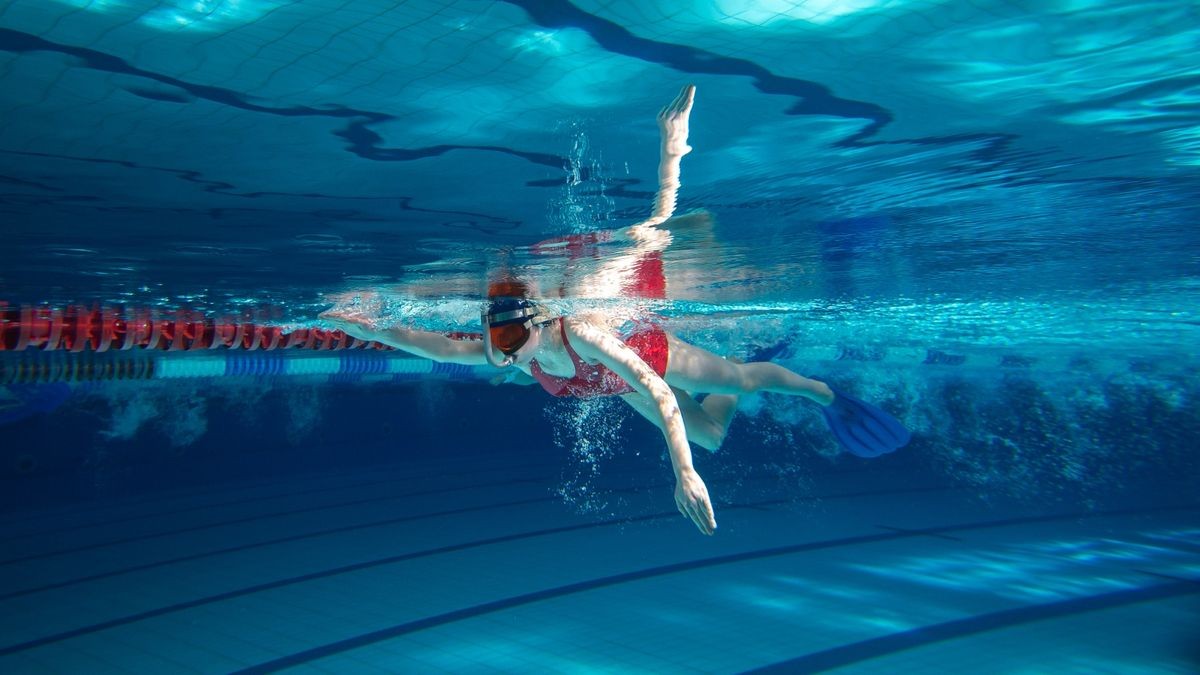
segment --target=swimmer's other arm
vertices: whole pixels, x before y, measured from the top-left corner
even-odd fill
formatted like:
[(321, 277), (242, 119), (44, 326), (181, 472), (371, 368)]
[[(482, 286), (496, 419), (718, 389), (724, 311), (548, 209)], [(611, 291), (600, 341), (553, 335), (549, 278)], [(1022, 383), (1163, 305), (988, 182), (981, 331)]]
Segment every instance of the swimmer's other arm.
[(487, 363), (482, 342), (474, 341), (455, 340), (439, 333), (397, 327), (377, 329), (369, 319), (360, 314), (334, 308), (320, 314), (319, 318), (324, 319), (353, 337), (363, 340), (377, 341), (420, 357), (440, 362), (468, 365), (482, 365)]
[(711, 535), (717, 527), (709, 494), (703, 481), (695, 470), (681, 412), (674, 393), (669, 385), (631, 349), (613, 335), (585, 321), (566, 320), (566, 326), (577, 353), (583, 358), (598, 361), (621, 377), (637, 391), (655, 403), (655, 409), (661, 417), (663, 430), (676, 479), (675, 500), (680, 512), (691, 519), (702, 533)]
[(693, 107), (696, 87), (692, 85), (686, 85), (675, 99), (658, 114), (657, 120), (660, 131), (660, 160), (658, 170), (658, 189), (656, 193), (650, 217), (632, 226), (634, 228), (661, 224), (672, 216), (676, 208), (678, 191), (680, 187), (681, 163), (682, 157), (693, 150), (688, 143), (690, 114)]

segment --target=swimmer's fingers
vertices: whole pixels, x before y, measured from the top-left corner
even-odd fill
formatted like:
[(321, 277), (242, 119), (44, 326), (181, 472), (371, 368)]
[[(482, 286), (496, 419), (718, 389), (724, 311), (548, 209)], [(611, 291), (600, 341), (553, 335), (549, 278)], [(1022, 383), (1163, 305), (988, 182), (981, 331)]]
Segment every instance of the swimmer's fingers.
[(684, 514), (693, 521), (702, 533), (710, 535), (715, 531), (716, 525), (707, 489), (701, 478), (693, 471), (682, 473), (675, 489), (675, 496), (677, 505)]
[(714, 533), (715, 527), (715, 523), (711, 521), (709, 517), (707, 517), (701, 513), (698, 507), (693, 507), (693, 512), (691, 515), (691, 519), (701, 533), (710, 536)]
[(694, 103), (694, 98), (696, 89), (695, 85), (685, 85), (677, 97), (659, 112), (659, 119), (665, 121), (669, 119), (686, 118), (689, 116)]
[(716, 527), (715, 519), (707, 495), (705, 498), (689, 505), (691, 518), (701, 532), (707, 535), (712, 535)]
[(345, 310), (338, 308), (334, 308), (332, 309), (326, 310), (318, 314), (318, 319), (335, 323), (341, 321)]
[(703, 522), (702, 531), (710, 535), (714, 532), (717, 526), (715, 520), (715, 516), (711, 501), (706, 494), (704, 499), (699, 505), (699, 514)]
[(688, 84), (684, 86), (674, 104), (678, 115), (685, 118), (689, 117), (694, 104), (694, 100), (696, 89), (695, 85)]
[(692, 504), (685, 502), (677, 502), (677, 507), (681, 514), (687, 519), (691, 520), (701, 532), (705, 532), (702, 522), (698, 514)]
[(348, 321), (355, 317), (360, 317), (360, 314), (352, 311), (345, 307), (335, 307), (324, 311), (317, 315), (319, 319), (335, 322), (344, 321)]
[(694, 99), (695, 87), (687, 84), (675, 100), (661, 111), (657, 117), (662, 139), (662, 152), (668, 156), (681, 157), (693, 150), (687, 143), (689, 132), (689, 118)]
[(343, 307), (336, 307), (318, 314), (318, 318), (329, 323), (339, 329), (357, 336), (361, 336), (363, 331), (369, 331), (374, 329), (374, 322), (362, 314)]
[(697, 510), (694, 503), (686, 499), (677, 505), (681, 513), (688, 519), (698, 523)]

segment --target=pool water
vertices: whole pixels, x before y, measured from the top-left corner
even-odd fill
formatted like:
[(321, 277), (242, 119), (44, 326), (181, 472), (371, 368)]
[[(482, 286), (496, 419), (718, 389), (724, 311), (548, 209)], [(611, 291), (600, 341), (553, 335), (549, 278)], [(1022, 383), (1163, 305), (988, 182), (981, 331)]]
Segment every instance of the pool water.
[[(857, 1), (646, 3), (562, 1), (13, 0), (0, 3), (0, 662), (3, 672), (900, 672), (1188, 673), (1200, 668), (1200, 460), (1196, 346), (1200, 344), (1200, 122), (1196, 84), (1200, 8), (1188, 1), (1056, 0), (1050, 3)], [(693, 448), (720, 526), (709, 539), (678, 514), (662, 435), (618, 400), (558, 401), (489, 367), (453, 367), (371, 349), (336, 349), (323, 309), (352, 307), (380, 326), (478, 332), (480, 300), (498, 278), (520, 278), (551, 311), (653, 321), (722, 357), (771, 361), (831, 383), (896, 415), (914, 435), (906, 449), (870, 460), (843, 453), (812, 404), (772, 393), (743, 396), (724, 445), (715, 453)], [(658, 112), (688, 83), (697, 87), (675, 218), (649, 233), (627, 228), (650, 214), (658, 179)], [(161, 327), (135, 348), (102, 350), (72, 327), (30, 343), (28, 326), (53, 316), (147, 318)], [(211, 347), (180, 327), (225, 325), (246, 349)]]

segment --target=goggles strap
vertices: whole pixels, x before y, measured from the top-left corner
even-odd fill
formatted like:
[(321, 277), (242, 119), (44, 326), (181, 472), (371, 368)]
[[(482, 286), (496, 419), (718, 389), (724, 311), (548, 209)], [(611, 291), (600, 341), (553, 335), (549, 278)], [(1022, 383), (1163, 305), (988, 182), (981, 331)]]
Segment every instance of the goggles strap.
[[(523, 307), (518, 309), (501, 312), (493, 313), (484, 312), (487, 318), (486, 322), (488, 326), (497, 325), (523, 318), (532, 317), (536, 314), (536, 310), (531, 307)], [(527, 321), (524, 323), (531, 323)]]

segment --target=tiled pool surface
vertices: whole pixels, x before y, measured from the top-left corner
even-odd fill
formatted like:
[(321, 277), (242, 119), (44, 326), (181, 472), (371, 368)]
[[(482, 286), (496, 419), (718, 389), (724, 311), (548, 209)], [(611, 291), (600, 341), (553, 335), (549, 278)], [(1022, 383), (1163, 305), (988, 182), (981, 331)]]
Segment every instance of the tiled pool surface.
[(291, 669), (322, 672), (739, 672), (759, 670), (782, 672), (1194, 672), (1200, 656), (1200, 504), (1135, 504), (1123, 509), (1019, 511), (982, 505), (963, 489), (878, 469), (833, 471), (812, 477), (803, 500), (763, 487), (754, 498), (720, 506), (718, 536), (704, 539), (672, 509), (669, 487), (613, 474), (607, 511), (581, 514), (554, 494), (561, 466), (507, 465), (497, 459), (467, 468), (444, 462), (227, 486), (4, 518), (0, 566), (0, 672), (262, 672)]

